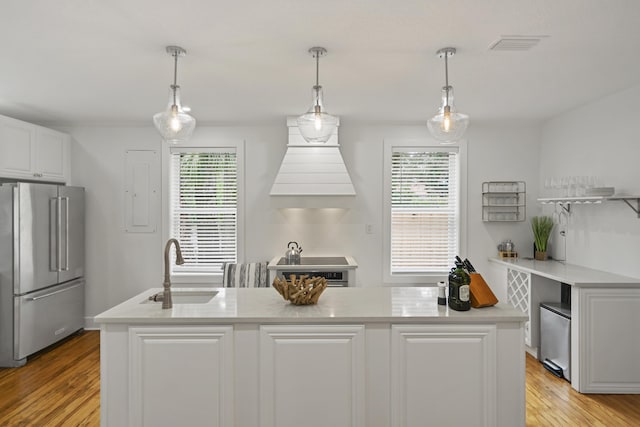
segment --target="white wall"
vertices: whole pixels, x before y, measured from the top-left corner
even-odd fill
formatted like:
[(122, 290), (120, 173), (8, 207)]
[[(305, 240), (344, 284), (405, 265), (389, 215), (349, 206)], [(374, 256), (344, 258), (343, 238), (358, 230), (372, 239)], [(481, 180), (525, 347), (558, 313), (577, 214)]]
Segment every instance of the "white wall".
[(162, 244), (160, 232), (152, 233), (124, 233), (125, 150), (131, 149), (152, 150), (161, 148), (153, 128), (147, 127), (102, 128), (88, 127), (69, 130), (73, 139), (71, 152), (72, 184), (85, 186), (86, 231), (86, 316), (91, 317), (149, 287), (162, 286)]
[[(304, 247), (303, 255), (353, 255), (359, 264), (357, 279), (359, 286), (381, 286), (382, 272), (383, 140), (430, 139), (426, 126), (400, 126), (342, 122), (339, 132), (341, 149), (357, 193), (355, 197), (298, 198), (269, 196), (270, 188), (285, 152), (287, 130), (284, 117), (281, 124), (270, 126), (199, 126), (192, 138), (202, 140), (245, 139), (245, 213), (245, 261), (267, 260), (284, 253), (288, 242), (295, 239)], [(87, 196), (87, 316), (91, 317), (147, 288), (162, 286), (163, 232), (133, 234), (124, 232), (124, 177), (125, 151), (133, 149), (162, 149), (153, 127), (109, 127), (83, 126), (68, 129), (73, 138), (72, 159), (72, 179), (74, 184), (86, 186)], [(486, 258), (496, 254), (496, 244), (510, 237), (525, 256), (530, 256), (531, 237), (528, 218), (540, 209), (535, 202), (537, 191), (539, 126), (531, 124), (498, 124), (492, 125), (472, 125), (468, 132), (467, 248), (459, 255), (469, 258), (481, 272), (488, 268)], [(527, 221), (516, 223), (484, 223), (481, 219), (481, 183), (488, 180), (522, 180), (527, 182)], [(365, 234), (365, 224), (372, 224), (373, 234)]]
[[(609, 96), (566, 113), (544, 124), (542, 130), (539, 184), (547, 177), (576, 176), (601, 176), (606, 186), (615, 186), (616, 192), (640, 196), (640, 122), (638, 118), (640, 111), (640, 86)], [(610, 201), (599, 205), (573, 205), (566, 233), (566, 260), (571, 263), (640, 278), (640, 218), (621, 201)], [(547, 207), (544, 213), (549, 213), (551, 208)]]

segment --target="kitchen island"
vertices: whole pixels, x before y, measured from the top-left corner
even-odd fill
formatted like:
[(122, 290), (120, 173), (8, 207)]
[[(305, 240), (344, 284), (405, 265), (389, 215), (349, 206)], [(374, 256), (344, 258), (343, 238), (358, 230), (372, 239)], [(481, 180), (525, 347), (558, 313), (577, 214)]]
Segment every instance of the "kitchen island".
[(274, 289), (175, 288), (173, 292), (209, 293), (210, 301), (175, 302), (172, 309), (161, 310), (161, 304), (147, 299), (161, 289), (149, 290), (95, 317), (101, 328), (101, 426), (190, 426), (295, 427), (345, 426), (370, 427), (444, 425), (457, 426), (525, 426), (525, 361), (523, 324), (527, 317), (507, 304), (461, 312), (437, 305), (437, 288), (378, 288), (327, 288), (316, 306), (294, 306), (283, 300)]
[[(529, 318), (525, 326), (525, 342), (528, 351), (537, 356), (541, 341), (540, 314), (540, 303), (564, 303), (570, 308), (570, 366), (572, 387), (582, 393), (640, 393), (640, 321), (640, 279), (552, 260), (538, 261), (530, 259), (510, 259), (490, 258), (491, 263), (501, 269), (506, 288), (508, 301), (523, 311)], [(562, 285), (570, 291), (563, 302)]]

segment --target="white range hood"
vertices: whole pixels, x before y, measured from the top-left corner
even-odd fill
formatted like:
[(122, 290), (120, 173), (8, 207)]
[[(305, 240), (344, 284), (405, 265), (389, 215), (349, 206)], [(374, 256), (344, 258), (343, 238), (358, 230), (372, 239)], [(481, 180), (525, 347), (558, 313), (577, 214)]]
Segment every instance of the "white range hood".
[(287, 121), (289, 140), (285, 155), (269, 195), (276, 196), (355, 196), (355, 191), (339, 149), (337, 126), (335, 132), (326, 143), (309, 143), (304, 140), (299, 131), (295, 117), (288, 117)]

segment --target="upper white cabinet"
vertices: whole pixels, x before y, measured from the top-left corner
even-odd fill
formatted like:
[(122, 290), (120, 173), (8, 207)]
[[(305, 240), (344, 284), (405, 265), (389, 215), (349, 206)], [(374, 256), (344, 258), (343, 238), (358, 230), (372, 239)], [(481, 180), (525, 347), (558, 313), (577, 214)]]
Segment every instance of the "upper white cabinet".
[(69, 177), (69, 136), (63, 133), (7, 117), (0, 116), (0, 178), (10, 178), (30, 180), (58, 182), (67, 182)]

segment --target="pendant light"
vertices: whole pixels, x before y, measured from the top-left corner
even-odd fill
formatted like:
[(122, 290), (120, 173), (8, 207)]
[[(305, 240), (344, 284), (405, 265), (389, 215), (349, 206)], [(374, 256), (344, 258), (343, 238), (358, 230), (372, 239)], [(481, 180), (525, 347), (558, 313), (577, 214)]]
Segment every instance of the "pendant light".
[(312, 104), (309, 110), (304, 114), (297, 118), (297, 123), (300, 133), (307, 142), (312, 143), (326, 143), (333, 133), (336, 128), (338, 120), (337, 117), (328, 114), (324, 108), (322, 86), (319, 85), (319, 57), (327, 55), (327, 50), (322, 47), (311, 47), (308, 52), (316, 59), (316, 83), (312, 90)]
[(177, 68), (178, 56), (186, 56), (186, 50), (178, 46), (167, 46), (165, 51), (174, 57), (174, 78), (173, 83), (170, 87), (170, 96), (167, 109), (165, 111), (158, 113), (153, 116), (153, 121), (157, 129), (165, 141), (172, 144), (183, 142), (189, 139), (192, 134), (195, 127), (196, 121), (193, 117), (186, 113), (186, 109), (181, 105), (180, 96), (180, 87), (177, 83)]
[(449, 85), (448, 76), (448, 57), (452, 56), (456, 53), (456, 49), (451, 47), (446, 47), (437, 51), (437, 57), (444, 58), (445, 64), (445, 85), (442, 89), (442, 103), (437, 114), (430, 119), (427, 124), (430, 132), (432, 136), (443, 143), (453, 143), (459, 140), (464, 134), (469, 123), (469, 119), (468, 115), (457, 112), (454, 103), (453, 87)]

